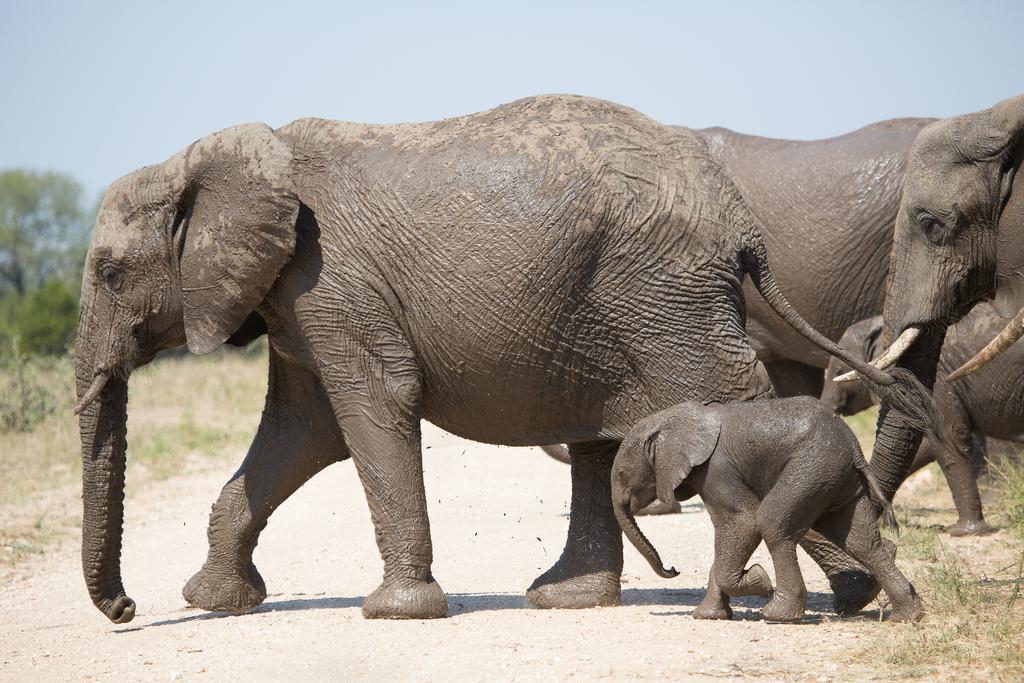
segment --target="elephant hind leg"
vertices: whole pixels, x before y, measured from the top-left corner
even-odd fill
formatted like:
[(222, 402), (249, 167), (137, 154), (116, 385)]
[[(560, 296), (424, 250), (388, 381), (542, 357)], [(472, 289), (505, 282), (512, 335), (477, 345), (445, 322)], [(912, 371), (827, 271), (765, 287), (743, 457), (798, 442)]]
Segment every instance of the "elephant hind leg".
[(581, 608), (618, 605), (620, 601), (620, 579), (622, 568), (622, 535), (611, 506), (610, 469), (619, 445), (612, 440), (570, 445), (572, 486), (569, 529), (566, 544), (558, 562), (533, 582), (527, 592), (527, 599), (536, 606), (546, 608)]
[(258, 606), (266, 596), (265, 583), (251, 560), (260, 535), (274, 510), (307, 481), (328, 465), (349, 456), (325, 394), (316, 375), (284, 360), (271, 347), (268, 394), (261, 424), (245, 459), (239, 469), (223, 488), (212, 510), (207, 534), (209, 545), (207, 561), (183, 588), (183, 597), (191, 605), (212, 611), (243, 612)]

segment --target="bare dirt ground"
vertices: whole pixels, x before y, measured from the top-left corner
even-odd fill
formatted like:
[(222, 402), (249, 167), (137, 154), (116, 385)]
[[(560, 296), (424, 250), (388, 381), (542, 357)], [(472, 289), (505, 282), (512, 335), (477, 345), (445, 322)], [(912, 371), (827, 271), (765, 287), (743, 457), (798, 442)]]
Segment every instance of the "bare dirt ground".
[[(207, 514), (230, 469), (208, 462), (193, 473), (128, 493), (123, 571), (125, 583), (139, 610), (132, 623), (113, 626), (90, 604), (80, 575), (77, 539), (68, 538), (23, 565), (0, 591), (0, 680), (303, 680), (308, 679), (469, 680), (742, 678), (844, 680), (873, 677), (872, 668), (856, 655), (883, 629), (905, 628), (879, 623), (877, 607), (858, 618), (838, 619), (830, 613), (831, 597), (822, 573), (805, 557), (801, 557), (810, 593), (807, 624), (769, 625), (760, 620), (759, 601), (741, 602), (733, 622), (695, 621), (689, 615), (701, 598), (712, 555), (712, 528), (700, 504), (686, 505), (683, 514), (639, 520), (680, 576), (674, 580), (659, 579), (631, 547), (627, 547), (622, 607), (576, 611), (530, 609), (521, 597), (529, 582), (559, 556), (568, 523), (569, 470), (534, 449), (499, 448), (466, 442), (425, 424), (425, 468), (434, 542), (434, 574), (449, 595), (449, 616), (444, 620), (401, 622), (363, 620), (361, 599), (379, 583), (381, 567), (362, 490), (350, 462), (333, 466), (310, 482), (274, 515), (255, 553), (271, 595), (255, 613), (235, 617), (187, 609), (179, 590), (205, 558)], [(754, 557), (771, 571), (763, 546)]]

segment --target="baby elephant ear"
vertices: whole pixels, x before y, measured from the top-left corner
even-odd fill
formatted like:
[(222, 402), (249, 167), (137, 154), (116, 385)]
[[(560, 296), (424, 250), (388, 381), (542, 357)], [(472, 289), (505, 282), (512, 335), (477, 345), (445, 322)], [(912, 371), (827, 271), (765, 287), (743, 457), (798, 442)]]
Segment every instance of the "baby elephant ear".
[(717, 412), (695, 403), (688, 402), (670, 409), (663, 427), (650, 443), (656, 477), (658, 498), (667, 505), (675, 502), (675, 490), (689, 475), (692, 469), (704, 463), (711, 457), (718, 442), (721, 428), (721, 419)]
[(165, 164), (170, 181), (179, 187), (180, 195), (174, 240), (178, 255), (185, 331), (190, 351), (201, 354), (214, 350), (238, 330), (269, 291), (279, 272), (294, 252), (296, 237), (295, 225), (299, 206), (291, 168), (292, 152), (265, 124), (246, 124), (224, 130), (201, 139)]

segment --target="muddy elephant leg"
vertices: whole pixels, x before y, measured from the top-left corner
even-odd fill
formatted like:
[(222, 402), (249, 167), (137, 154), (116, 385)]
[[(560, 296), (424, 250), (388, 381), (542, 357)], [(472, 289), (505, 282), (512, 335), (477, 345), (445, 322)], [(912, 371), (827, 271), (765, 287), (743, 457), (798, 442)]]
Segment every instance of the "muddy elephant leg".
[(928, 438), (924, 439), (920, 450), (931, 452), (940, 465), (953, 498), (958, 514), (958, 522), (947, 529), (954, 536), (990, 534), (994, 529), (984, 520), (976, 473), (976, 461), (979, 457), (979, 446), (974, 439), (970, 419), (959, 400), (946, 394), (940, 409), (949, 427), (948, 431), (952, 448), (942, 448)]
[(828, 578), (833, 595), (833, 608), (836, 613), (842, 615), (856, 614), (875, 599), (881, 589), (881, 585), (868, 569), (831, 541), (812, 529), (805, 534), (799, 544), (818, 565)]
[(207, 534), (209, 547), (206, 563), (183, 587), (183, 596), (190, 605), (213, 611), (241, 612), (257, 607), (266, 596), (265, 585), (251, 558), (260, 534), (274, 510), (309, 479), (328, 465), (349, 457), (326, 395), (315, 375), (284, 360), (271, 349), (267, 402), (257, 434), (241, 467), (223, 488), (212, 510)]
[(618, 442), (604, 441), (570, 445), (572, 489), (568, 537), (560, 559), (548, 570), (534, 581), (527, 592), (527, 599), (536, 606), (547, 608), (580, 608), (618, 605), (620, 600), (620, 577), (623, 565), (622, 535), (612, 509), (610, 480), (611, 466), (618, 448)]
[(878, 525), (878, 512), (867, 496), (861, 496), (857, 501), (819, 520), (814, 526), (839, 546), (845, 548), (876, 575), (892, 604), (892, 619), (896, 621), (918, 621), (924, 614), (923, 605), (913, 586), (896, 566), (894, 549), (880, 536)]
[(745, 568), (746, 563), (761, 541), (754, 520), (741, 518), (715, 522), (715, 558), (710, 574), (707, 591), (701, 603), (691, 614), (696, 619), (732, 619), (732, 611), (729, 605), (729, 598), (749, 595), (767, 597), (773, 592), (772, 583), (766, 571), (758, 563)]
[(358, 329), (353, 336), (332, 338), (325, 334), (314, 348), (324, 385), (364, 490), (375, 531), (375, 538), (384, 566), (383, 582), (364, 600), (362, 611), (364, 618), (420, 619), (445, 617), (448, 607), (446, 596), (432, 575), (432, 547), (423, 474), (421, 448), (422, 380), (415, 354), (396, 323), (380, 307), (373, 313), (374, 331), (370, 342)]
[(821, 396), (824, 384), (824, 370), (786, 359), (763, 363), (766, 369), (777, 397), (782, 398), (802, 395)]

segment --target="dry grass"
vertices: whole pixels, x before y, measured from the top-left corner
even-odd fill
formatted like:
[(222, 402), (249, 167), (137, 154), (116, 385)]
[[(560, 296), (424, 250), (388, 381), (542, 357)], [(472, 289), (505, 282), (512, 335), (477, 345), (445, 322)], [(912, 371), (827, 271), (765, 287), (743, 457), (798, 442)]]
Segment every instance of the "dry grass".
[[(254, 435), (266, 392), (267, 364), (265, 346), (253, 352), (223, 351), (203, 357), (178, 357), (159, 361), (135, 373), (130, 381), (128, 439), (128, 482), (133, 488), (167, 477), (203, 461), (228, 455), (237, 460)], [(53, 384), (68, 394), (60, 400), (65, 409), (35, 425), (29, 432), (0, 432), (0, 568), (10, 567), (25, 556), (41, 552), (48, 542), (79, 526), (80, 447), (76, 418), (71, 415), (73, 385), (59, 372), (71, 370), (68, 363), (53, 364)]]
[(856, 663), (873, 667), (881, 677), (933, 680), (1024, 680), (1024, 462), (1008, 460), (996, 466), (986, 512), (989, 521), (999, 527), (998, 533), (978, 538), (953, 538), (942, 530), (957, 519), (946, 483), (937, 465), (931, 465), (913, 477), (899, 494), (896, 507), (902, 531), (898, 538), (900, 566), (908, 575), (926, 603), (927, 617), (919, 624), (889, 624), (874, 633), (868, 646), (851, 656)]

